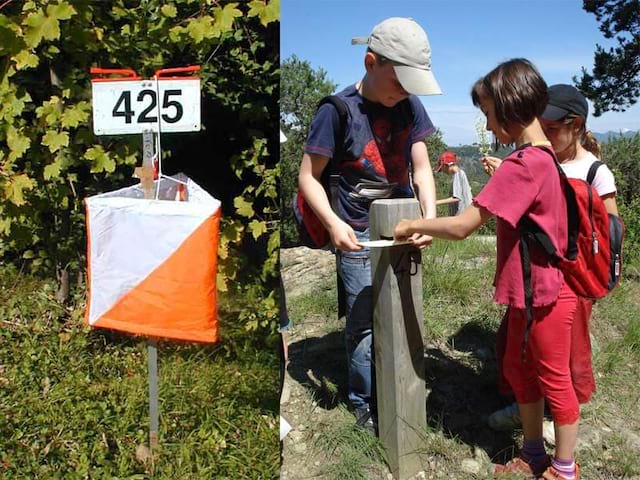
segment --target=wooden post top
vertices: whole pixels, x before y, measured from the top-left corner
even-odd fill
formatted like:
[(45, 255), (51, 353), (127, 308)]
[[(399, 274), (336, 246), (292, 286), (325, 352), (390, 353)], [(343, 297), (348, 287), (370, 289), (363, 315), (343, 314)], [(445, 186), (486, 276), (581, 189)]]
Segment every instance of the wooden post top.
[(376, 200), (372, 202), (369, 213), (370, 223), (370, 234), (371, 240), (378, 240), (382, 238), (392, 238), (395, 227), (401, 219), (415, 219), (421, 217), (420, 203), (414, 198), (402, 198), (400, 199), (386, 199)]

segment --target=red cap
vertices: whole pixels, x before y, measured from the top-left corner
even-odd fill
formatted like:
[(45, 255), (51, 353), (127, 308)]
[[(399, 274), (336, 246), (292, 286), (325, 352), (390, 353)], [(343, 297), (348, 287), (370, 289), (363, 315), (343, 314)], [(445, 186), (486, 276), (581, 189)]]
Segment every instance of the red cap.
[(446, 151), (440, 154), (437, 166), (435, 170), (437, 173), (441, 170), (443, 166), (457, 164), (459, 160), (455, 152), (450, 151)]

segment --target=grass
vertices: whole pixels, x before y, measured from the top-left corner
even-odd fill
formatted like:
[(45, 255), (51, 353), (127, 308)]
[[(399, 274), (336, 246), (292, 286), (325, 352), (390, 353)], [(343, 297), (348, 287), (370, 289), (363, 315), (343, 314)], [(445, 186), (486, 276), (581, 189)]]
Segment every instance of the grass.
[[(378, 439), (349, 422), (344, 424), (334, 425), (320, 432), (315, 441), (315, 448), (324, 452), (330, 457), (339, 458), (340, 462), (332, 462), (322, 471), (322, 477), (330, 479), (359, 480), (368, 480), (377, 472), (384, 470), (385, 453)], [(348, 420), (352, 416), (344, 411), (344, 418)]]
[(277, 439), (278, 385), (276, 354), (260, 342), (253, 342), (252, 348), (234, 346), (233, 319), (221, 314), (222, 331), (231, 339), (219, 345), (210, 346), (161, 341), (158, 348), (160, 420), (159, 446), (152, 457), (145, 455), (144, 445), (148, 443), (147, 351), (144, 339), (86, 327), (81, 322), (83, 311), (81, 298), (74, 307), (62, 308), (53, 299), (54, 287), (50, 283), (20, 274), (8, 267), (2, 267), (0, 273), (0, 474), (2, 480), (32, 478), (53, 479), (118, 478), (129, 479), (278, 478), (278, 448)]
[[(482, 423), (482, 414), (493, 411), (497, 406), (483, 403), (496, 397), (494, 346), (494, 333), (500, 322), (503, 309), (492, 302), (495, 259), (495, 245), (473, 237), (464, 242), (437, 241), (423, 252), (423, 299), (427, 356), (427, 409), (428, 423), (420, 453), (428, 478), (475, 479), (489, 478), (487, 454), (493, 462), (502, 462), (512, 457), (522, 439), (520, 432), (497, 435)], [(611, 294), (594, 305), (591, 324), (597, 391), (590, 403), (583, 406), (582, 421), (585, 431), (596, 430), (598, 440), (579, 448), (578, 457), (585, 479), (640, 479), (640, 386), (636, 377), (640, 366), (640, 283), (637, 276), (628, 275)], [(318, 439), (309, 455), (322, 459), (322, 478), (386, 478), (386, 472), (380, 473), (384, 458), (371, 438), (364, 442), (352, 428), (353, 417), (347, 413), (330, 425), (310, 425)], [(340, 330), (344, 325), (330, 320), (336, 318), (334, 280), (332, 276), (318, 291), (288, 300), (290, 313), (301, 332), (307, 319), (325, 318), (329, 329)], [(475, 459), (484, 466), (478, 474), (470, 474), (461, 468), (461, 459)], [(345, 408), (347, 401), (340, 392), (338, 408)], [(463, 426), (454, 424), (459, 419)]]

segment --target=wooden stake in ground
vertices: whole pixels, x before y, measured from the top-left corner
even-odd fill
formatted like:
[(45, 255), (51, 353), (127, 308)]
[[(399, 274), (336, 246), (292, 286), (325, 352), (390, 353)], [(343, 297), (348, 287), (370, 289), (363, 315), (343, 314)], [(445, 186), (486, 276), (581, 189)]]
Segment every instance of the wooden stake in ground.
[[(421, 260), (421, 252), (410, 246), (395, 246), (384, 248), (372, 248), (371, 253), (374, 310), (373, 331), (375, 354), (374, 362), (376, 374), (379, 436), (386, 451), (391, 471), (395, 479), (407, 479), (419, 473), (423, 468), (418, 454), (426, 428), (426, 399), (425, 395)], [(418, 200), (413, 199), (388, 199), (373, 201), (370, 211), (371, 239), (391, 238), (396, 224), (403, 218), (417, 218), (421, 216)]]

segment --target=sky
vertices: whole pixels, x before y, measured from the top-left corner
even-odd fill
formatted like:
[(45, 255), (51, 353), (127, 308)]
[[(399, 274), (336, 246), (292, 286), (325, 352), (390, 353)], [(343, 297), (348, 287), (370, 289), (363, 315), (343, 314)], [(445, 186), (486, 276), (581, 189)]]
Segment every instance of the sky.
[[(474, 126), (480, 112), (472, 104), (469, 92), (473, 83), (501, 62), (516, 57), (524, 57), (533, 62), (549, 85), (557, 83), (573, 83), (572, 77), (580, 74), (583, 66), (591, 72), (596, 43), (605, 47), (614, 46), (613, 42), (604, 38), (594, 15), (582, 10), (582, 0), (281, 0), (281, 59), (285, 60), (294, 54), (300, 59), (308, 61), (315, 70), (322, 68), (340, 90), (362, 78), (364, 71), (363, 59), (367, 46), (350, 44), (353, 37), (368, 36), (375, 25), (386, 18), (394, 16), (412, 17), (426, 30), (432, 49), (432, 69), (444, 95), (420, 97), (435, 126), (442, 131), (445, 142), (451, 146), (473, 143), (477, 138)], [(608, 112), (598, 117), (589, 116), (586, 124), (593, 132), (621, 131), (640, 128), (640, 103), (623, 112)]]

